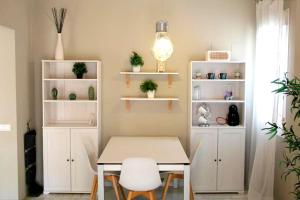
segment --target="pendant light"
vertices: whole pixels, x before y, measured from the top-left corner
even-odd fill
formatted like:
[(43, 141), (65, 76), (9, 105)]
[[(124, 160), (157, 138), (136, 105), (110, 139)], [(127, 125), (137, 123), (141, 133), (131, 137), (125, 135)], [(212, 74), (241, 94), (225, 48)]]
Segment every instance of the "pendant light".
[(161, 20), (156, 23), (156, 34), (155, 41), (153, 46), (152, 51), (154, 57), (157, 61), (157, 72), (165, 72), (166, 70), (166, 62), (171, 56), (173, 52), (173, 45), (167, 34), (168, 23), (165, 21)]

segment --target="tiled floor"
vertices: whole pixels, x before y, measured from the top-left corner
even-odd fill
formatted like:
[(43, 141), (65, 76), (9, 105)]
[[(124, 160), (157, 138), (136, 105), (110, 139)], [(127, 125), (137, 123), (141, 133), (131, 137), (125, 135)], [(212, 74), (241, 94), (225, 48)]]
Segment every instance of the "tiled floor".
[[(247, 196), (244, 194), (199, 194), (195, 195), (195, 200), (247, 200)], [(26, 200), (78, 200), (88, 200), (89, 195), (79, 194), (52, 194), (48, 195), (43, 195), (39, 197), (35, 198), (26, 198)], [(170, 200), (181, 200), (183, 199), (183, 195), (182, 190), (178, 189), (170, 189), (168, 195), (167, 199)], [(114, 194), (112, 190), (107, 190), (105, 194), (106, 199), (109, 200), (115, 200), (115, 198)], [(160, 190), (157, 194), (157, 198), (158, 200), (161, 198), (161, 194)], [(135, 200), (144, 200), (144, 198), (138, 198)]]

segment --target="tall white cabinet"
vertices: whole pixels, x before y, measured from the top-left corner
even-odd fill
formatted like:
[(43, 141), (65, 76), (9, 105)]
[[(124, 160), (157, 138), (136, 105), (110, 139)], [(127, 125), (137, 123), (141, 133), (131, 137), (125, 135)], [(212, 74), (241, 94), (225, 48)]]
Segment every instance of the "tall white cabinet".
[[(83, 193), (90, 192), (92, 182), (93, 174), (90, 169), (89, 162), (85, 149), (85, 145), (94, 150), (96, 156), (100, 148), (101, 130), (101, 117), (100, 112), (101, 106), (101, 62), (94, 60), (66, 60), (62, 61), (46, 60), (42, 60), (43, 98), (43, 144), (44, 166), (44, 193)], [(77, 62), (85, 62), (88, 72), (84, 75), (83, 79), (77, 79), (72, 71), (73, 65)], [(88, 91), (91, 86), (95, 89), (95, 98), (90, 101)], [(58, 99), (53, 99), (51, 92), (54, 87), (58, 90)], [(69, 100), (69, 93), (75, 93), (77, 97), (76, 100)]]
[[(245, 63), (237, 61), (220, 62), (202, 61), (192, 61), (190, 66), (189, 75), (189, 110), (190, 154), (194, 155), (199, 144), (197, 156), (193, 165), (191, 178), (194, 192), (244, 192), (244, 173), (245, 151), (245, 112), (246, 108), (245, 89)], [(221, 117), (226, 118), (230, 104), (236, 105), (239, 111), (240, 123), (238, 126), (219, 125), (216, 121), (216, 118)], [(208, 127), (200, 127), (198, 120), (199, 118), (198, 107), (204, 103), (209, 106), (211, 113)], [(233, 92), (233, 100), (224, 100), (224, 94), (227, 89)], [(215, 73), (217, 79), (206, 79), (206, 73)], [(227, 73), (227, 79), (219, 79), (218, 73)], [(236, 72), (240, 72), (240, 77), (233, 77)], [(201, 73), (203, 78), (195, 77), (197, 73)], [(195, 96), (195, 88), (197, 88), (198, 92)]]

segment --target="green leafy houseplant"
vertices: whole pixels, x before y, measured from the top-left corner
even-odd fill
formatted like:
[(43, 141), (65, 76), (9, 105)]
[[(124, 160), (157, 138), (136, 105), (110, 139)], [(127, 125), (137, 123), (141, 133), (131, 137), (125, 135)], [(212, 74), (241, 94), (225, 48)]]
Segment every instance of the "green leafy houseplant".
[(147, 93), (148, 98), (154, 98), (155, 92), (157, 89), (158, 85), (154, 82), (151, 80), (147, 80), (143, 82), (140, 86), (140, 88), (143, 93)]
[(73, 65), (73, 69), (72, 72), (76, 75), (78, 79), (82, 79), (83, 78), (83, 74), (87, 73), (88, 72), (86, 66), (86, 64), (82, 62), (78, 62)]
[[(300, 140), (299, 136), (295, 133), (293, 125), (287, 125), (285, 122), (280, 125), (274, 123), (268, 122), (268, 127), (264, 129), (271, 138), (275, 137), (279, 131), (283, 137), (283, 141), (286, 145), (287, 153), (283, 153), (283, 159), (281, 162), (285, 167), (282, 177), (286, 180), (288, 176), (293, 175), (297, 176), (297, 180), (294, 186), (292, 193), (295, 197), (296, 200), (300, 199)], [(300, 125), (299, 121), (300, 117), (300, 79), (296, 77), (290, 80), (286, 74), (284, 80), (277, 79), (271, 83), (279, 85), (278, 89), (272, 91), (278, 94), (280, 93), (293, 98), (290, 106), (290, 110), (294, 115), (294, 120), (298, 127)]]
[(138, 66), (143, 66), (144, 64), (143, 58), (137, 53), (135, 52), (131, 52), (133, 53), (131, 57), (130, 58), (130, 62), (133, 67)]
[(143, 58), (137, 53), (135, 52), (131, 52), (133, 53), (131, 57), (130, 58), (130, 62), (132, 66), (134, 72), (139, 72), (140, 70), (140, 66), (141, 68), (144, 64)]

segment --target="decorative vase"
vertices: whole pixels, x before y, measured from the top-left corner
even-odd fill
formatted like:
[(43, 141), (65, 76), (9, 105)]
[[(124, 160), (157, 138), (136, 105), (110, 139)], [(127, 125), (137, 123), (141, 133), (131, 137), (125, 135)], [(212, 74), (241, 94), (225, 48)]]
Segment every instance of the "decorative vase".
[(141, 66), (139, 65), (137, 66), (132, 66), (133, 72), (140, 72), (141, 70)]
[(62, 37), (61, 33), (58, 33), (57, 37), (57, 41), (55, 53), (55, 60), (64, 60), (64, 53), (63, 48)]
[(76, 75), (77, 79), (82, 79), (83, 78), (83, 74), (78, 74)]
[(147, 91), (147, 97), (150, 98), (154, 98), (155, 96), (155, 90), (151, 90), (153, 91)]
[(90, 86), (88, 92), (89, 100), (94, 100), (95, 98), (95, 91), (94, 87)]
[(57, 88), (53, 88), (51, 92), (51, 93), (53, 100), (57, 100), (58, 92)]

